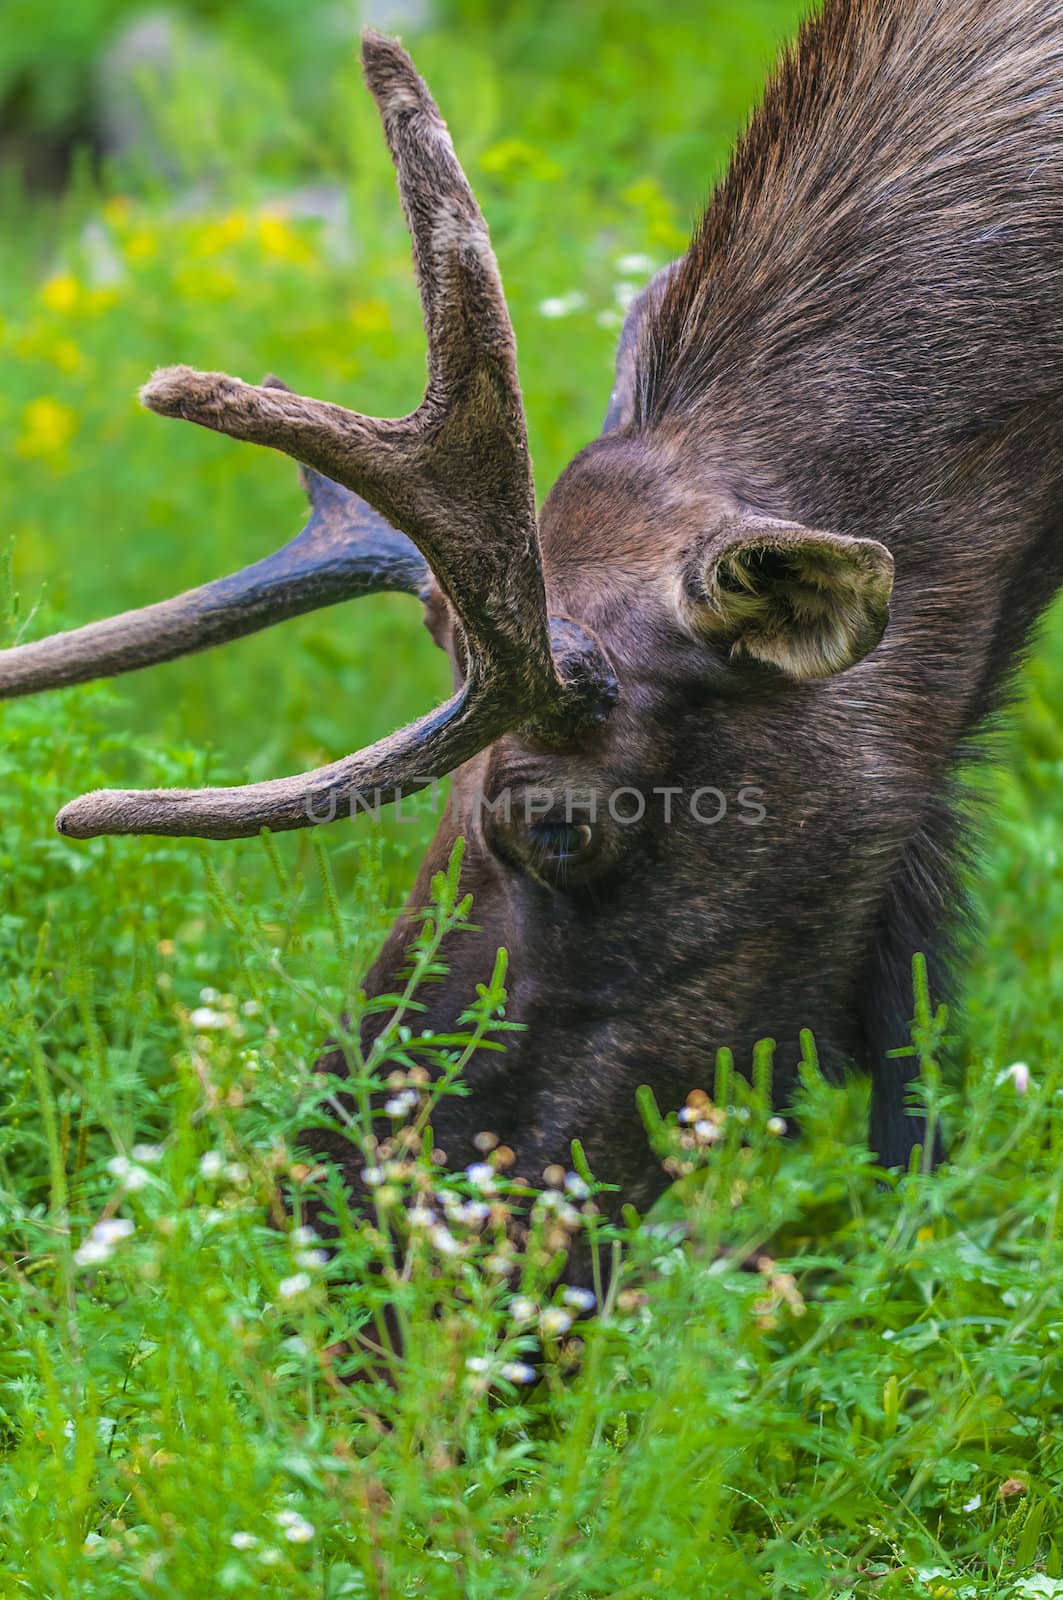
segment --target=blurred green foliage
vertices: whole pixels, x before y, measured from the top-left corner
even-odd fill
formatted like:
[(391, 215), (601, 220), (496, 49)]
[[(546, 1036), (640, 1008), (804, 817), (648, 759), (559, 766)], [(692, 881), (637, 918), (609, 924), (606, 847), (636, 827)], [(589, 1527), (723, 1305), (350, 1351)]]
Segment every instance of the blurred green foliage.
[[(265, 1221), (293, 1180), (295, 1137), (316, 1103), (309, 1063), (346, 1008), (429, 826), (328, 830), (320, 859), (306, 836), (209, 850), (153, 839), (64, 843), (50, 829), (61, 800), (100, 783), (238, 781), (316, 764), (385, 734), (441, 696), (447, 677), (410, 601), (378, 597), (118, 683), (0, 707), (0, 1454), (4, 1594), (96, 1599), (267, 1590), (288, 1596), (833, 1596), (1061, 1595), (1059, 1342), (1063, 1008), (1063, 627), (1052, 618), (986, 772), (970, 981), (950, 1031), (963, 1088), (944, 1098), (955, 1167), (884, 1194), (860, 1146), (863, 1089), (827, 1090), (807, 1062), (802, 1140), (780, 1149), (754, 1103), (748, 1158), (736, 1138), (661, 1208), (693, 1233), (688, 1254), (634, 1223), (599, 1240), (626, 1262), (618, 1290), (534, 1391), (490, 1377), (532, 1349), (509, 1300), (524, 1285), (540, 1306), (560, 1301), (550, 1268), (530, 1255), (515, 1278), (491, 1279), (483, 1245), (397, 1261), (323, 1178), (306, 1191), (345, 1221), (342, 1256), (287, 1306), (278, 1285), (299, 1273), (296, 1241)], [(134, 393), (154, 366), (175, 361), (261, 375), (386, 415), (412, 406), (423, 383), (423, 337), (392, 174), (355, 59), (352, 13), (249, 0), (179, 8), (190, 46), (145, 94), (152, 113), (143, 145), (77, 179), (57, 201), (0, 187), (0, 503), (18, 594), (9, 631), (22, 638), (152, 600), (255, 559), (294, 533), (306, 512), (289, 462), (140, 412)], [(447, 0), (413, 41), (489, 217), (516, 325), (540, 494), (601, 422), (624, 299), (676, 252), (796, 6), (788, 0), (542, 4)], [(86, 130), (95, 55), (131, 7), (79, 0), (45, 11), (8, 0), (0, 33), (0, 95), (28, 134)], [(337, 1387), (336, 1352), (401, 1294), (407, 1360)], [(97, 1272), (74, 1260), (92, 1225), (119, 1216), (137, 1227)], [(769, 1283), (712, 1258), (773, 1239)], [(133, 1191), (107, 1163), (145, 1143), (163, 1148)], [(1024, 1102), (1001, 1074), (1021, 1056), (1036, 1085)], [(278, 1512), (314, 1525), (306, 1544), (288, 1537)], [(662, 1152), (676, 1129), (650, 1129)]]
[[(760, 82), (764, 69), (802, 10), (795, 0), (751, 0), (741, 8), (726, 0), (678, 0), (664, 13), (649, 0), (582, 0), (578, 7), (555, 0), (445, 0), (408, 10), (414, 24), (404, 28), (404, 6), (363, 7), (355, 0), (294, 6), (287, 0), (176, 0), (155, 7), (140, 0), (74, 0), (43, 11), (28, 0), (7, 0), (0, 40), (0, 99), (5, 126), (48, 137), (88, 138), (100, 109), (99, 61), (143, 18), (169, 19), (178, 46), (193, 47), (195, 72), (214, 69), (233, 88), (263, 97), (270, 114), (288, 104), (296, 116), (295, 135), (278, 157), (290, 167), (304, 155), (303, 139), (316, 138), (340, 148), (351, 99), (354, 43), (362, 20), (377, 20), (417, 40), (420, 58), (442, 91), (449, 78), (472, 104), (479, 128), (519, 126), (524, 138), (550, 141), (552, 158), (584, 172), (589, 181), (623, 185), (649, 160), (669, 188), (690, 188), (697, 200)], [(195, 143), (204, 112), (213, 121), (208, 84), (202, 84), (196, 114), (183, 128), (186, 141)], [(262, 108), (245, 99), (235, 119), (247, 129), (263, 123)]]

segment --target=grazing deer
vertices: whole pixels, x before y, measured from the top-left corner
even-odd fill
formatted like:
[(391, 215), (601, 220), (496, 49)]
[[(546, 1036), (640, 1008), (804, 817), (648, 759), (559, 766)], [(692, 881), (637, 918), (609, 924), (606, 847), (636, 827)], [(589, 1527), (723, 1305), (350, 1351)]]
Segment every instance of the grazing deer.
[(428, 340), (428, 390), (411, 416), (380, 421), (270, 386), (180, 367), (157, 373), (143, 393), (148, 408), (288, 453), (303, 464), (314, 513), (295, 541), (247, 571), (159, 605), (0, 655), (0, 691), (11, 696), (150, 665), (354, 595), (395, 588), (420, 595), (458, 686), (447, 704), (377, 745), (309, 774), (241, 788), (88, 794), (60, 812), (59, 831), (73, 838), (125, 832), (225, 839), (301, 827), (454, 774), (456, 802), (441, 823), (408, 904), (367, 980), (370, 994), (391, 991), (429, 882), (462, 832), (479, 933), (454, 941), (448, 978), (426, 993), (425, 1027), (448, 1030), (502, 944), (511, 951), (510, 1048), (473, 1065), (471, 1098), (443, 1100), (435, 1129), (452, 1162), (474, 1159), (473, 1134), (488, 1127), (516, 1149), (522, 1175), (564, 1159), (577, 1134), (598, 1173), (644, 1204), (663, 1183), (633, 1109), (641, 1082), (675, 1105), (724, 1043), (746, 1058), (761, 1035), (778, 1040), (778, 1093), (791, 1090), (799, 1029), (813, 1028), (825, 1064), (861, 1063), (872, 1075), (871, 1144), (886, 1165), (906, 1162), (924, 1126), (905, 1101), (911, 1065), (888, 1054), (907, 1040), (912, 952), (927, 952), (936, 990), (947, 990), (960, 834), (952, 777), (1063, 577), (1063, 0), (829, 0), (781, 62), (684, 257), (652, 282), (627, 319), (605, 431), (568, 466), (537, 519), (511, 327), (485, 225), (427, 89), (396, 42), (368, 33), (363, 65), (382, 117), (412, 238)]

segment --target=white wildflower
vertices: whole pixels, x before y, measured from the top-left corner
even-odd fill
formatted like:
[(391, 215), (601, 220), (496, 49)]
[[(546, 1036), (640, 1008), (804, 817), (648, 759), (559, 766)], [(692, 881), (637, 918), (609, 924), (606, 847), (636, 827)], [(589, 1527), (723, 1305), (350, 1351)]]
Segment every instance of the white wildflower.
[(766, 1131), (770, 1134), (777, 1136), (782, 1136), (786, 1134), (787, 1130), (787, 1126), (786, 1121), (781, 1117), (777, 1116), (773, 1116), (766, 1122)]
[(641, 291), (641, 285), (626, 281), (619, 281), (614, 287), (614, 298), (620, 310), (626, 313), (631, 307)]
[(233, 1533), (230, 1539), (230, 1543), (233, 1548), (240, 1550), (249, 1550), (255, 1548), (258, 1542), (256, 1536), (251, 1532), (239, 1530)]
[(312, 1287), (312, 1281), (308, 1273), (300, 1272), (281, 1280), (278, 1284), (277, 1291), (281, 1298), (288, 1300), (295, 1298), (307, 1292)]
[(107, 1170), (128, 1192), (139, 1192), (150, 1182), (150, 1174), (141, 1166), (134, 1164), (127, 1156), (117, 1155), (107, 1162)]
[(388, 1116), (397, 1118), (406, 1116), (409, 1111), (417, 1105), (417, 1093), (410, 1089), (404, 1089), (386, 1102), (384, 1109)]
[(116, 1217), (102, 1220), (93, 1227), (91, 1237), (112, 1247), (120, 1241), (132, 1235), (135, 1230), (135, 1224), (129, 1219)]
[(1032, 1077), (1030, 1069), (1027, 1063), (1020, 1061), (1012, 1064), (997, 1076), (995, 1084), (999, 1087), (1010, 1081), (1018, 1094), (1023, 1095), (1027, 1094), (1032, 1084)]
[(314, 1525), (304, 1518), (300, 1517), (287, 1525), (284, 1531), (284, 1536), (289, 1542), (302, 1544), (310, 1541), (314, 1536), (315, 1530)]
[(200, 1031), (214, 1031), (228, 1028), (230, 1021), (228, 1015), (210, 1006), (201, 1006), (191, 1011), (189, 1020), (192, 1026)]
[(458, 1206), (453, 1213), (458, 1221), (468, 1226), (479, 1226), (489, 1217), (491, 1208), (486, 1202), (470, 1200)]
[(328, 1259), (326, 1252), (320, 1249), (298, 1251), (295, 1258), (297, 1266), (309, 1270), (316, 1270), (327, 1266)]
[(490, 1368), (490, 1364), (488, 1360), (482, 1357), (473, 1356), (467, 1358), (465, 1364), (467, 1370), (476, 1375), (482, 1375), (488, 1372)]
[(225, 1166), (224, 1156), (219, 1151), (208, 1151), (201, 1158), (199, 1165), (200, 1175), (208, 1179), (215, 1179), (221, 1175)]
[(595, 323), (602, 328), (613, 330), (621, 327), (624, 319), (620, 313), (611, 309), (604, 309), (595, 314)]
[(131, 1155), (136, 1162), (147, 1165), (155, 1163), (162, 1159), (164, 1152), (162, 1146), (144, 1143), (133, 1144)]
[(510, 1302), (509, 1309), (510, 1315), (514, 1321), (522, 1323), (529, 1322), (535, 1319), (538, 1314), (538, 1307), (535, 1301), (527, 1296), (515, 1296)]
[(496, 1179), (496, 1172), (488, 1163), (473, 1163), (465, 1169), (465, 1175), (468, 1181), (475, 1187), (488, 1191), (494, 1188)]
[(565, 1289), (562, 1297), (564, 1304), (578, 1311), (589, 1312), (594, 1309), (596, 1302), (595, 1294), (590, 1290), (583, 1287), (574, 1286)]
[(102, 1264), (110, 1258), (116, 1245), (134, 1232), (134, 1222), (123, 1218), (104, 1219), (96, 1224), (74, 1254), (74, 1263), (79, 1266), (90, 1266)]
[(720, 1139), (720, 1130), (717, 1124), (707, 1119), (699, 1119), (694, 1126), (694, 1132), (697, 1138), (703, 1143), (712, 1144)]
[(449, 1231), (444, 1225), (440, 1224), (432, 1229), (430, 1237), (435, 1247), (441, 1254), (451, 1256), (460, 1253), (461, 1247), (460, 1243)]
[(564, 1185), (568, 1193), (576, 1199), (587, 1199), (590, 1194), (590, 1187), (578, 1173), (571, 1171), (566, 1174)]
[(407, 1217), (409, 1225), (414, 1228), (424, 1228), (431, 1227), (436, 1221), (435, 1214), (431, 1207), (419, 1201), (408, 1210)]
[(980, 1509), (982, 1505), (982, 1498), (981, 1494), (976, 1494), (962, 1506), (963, 1511), (967, 1513), (972, 1513)]
[(550, 1307), (543, 1311), (540, 1320), (540, 1330), (546, 1338), (555, 1338), (563, 1335), (571, 1328), (573, 1317), (565, 1310), (559, 1307)]
[(274, 1519), (284, 1531), (285, 1538), (292, 1542), (299, 1543), (306, 1543), (313, 1537), (315, 1530), (313, 1525), (299, 1513), (289, 1509), (282, 1509), (276, 1513)]
[(654, 272), (657, 264), (652, 257), (644, 253), (630, 253), (619, 257), (616, 264), (619, 271), (627, 276), (648, 275)]
[(299, 1225), (292, 1230), (289, 1238), (294, 1247), (307, 1247), (315, 1245), (320, 1237), (313, 1227), (306, 1225)]
[(535, 1369), (526, 1362), (518, 1361), (511, 1361), (504, 1364), (501, 1369), (501, 1375), (509, 1381), (515, 1384), (527, 1384), (534, 1381), (537, 1375)]
[(362, 1170), (361, 1175), (362, 1181), (369, 1187), (376, 1187), (380, 1185), (384, 1182), (386, 1176), (383, 1168), (376, 1166), (368, 1166)]
[(542, 316), (551, 320), (564, 318), (581, 309), (586, 305), (586, 296), (578, 291), (571, 291), (562, 296), (549, 297), (540, 302), (538, 309)]

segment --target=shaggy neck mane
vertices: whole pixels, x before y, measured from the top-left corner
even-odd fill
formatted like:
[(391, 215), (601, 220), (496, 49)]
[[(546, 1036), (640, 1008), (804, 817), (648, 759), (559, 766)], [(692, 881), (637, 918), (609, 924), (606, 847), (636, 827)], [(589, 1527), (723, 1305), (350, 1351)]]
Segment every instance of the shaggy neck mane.
[(1063, 275), (1060, 181), (1063, 137), (1057, 87), (1063, 74), (1063, 0), (830, 0), (783, 57), (684, 258), (642, 330), (637, 356), (637, 425), (648, 427), (704, 416), (716, 426), (776, 436), (783, 419), (816, 418), (821, 441), (837, 438), (854, 459), (881, 449), (886, 429), (892, 451), (950, 449), (1060, 394), (1063, 383), (1063, 329), (1050, 310), (1053, 278)]

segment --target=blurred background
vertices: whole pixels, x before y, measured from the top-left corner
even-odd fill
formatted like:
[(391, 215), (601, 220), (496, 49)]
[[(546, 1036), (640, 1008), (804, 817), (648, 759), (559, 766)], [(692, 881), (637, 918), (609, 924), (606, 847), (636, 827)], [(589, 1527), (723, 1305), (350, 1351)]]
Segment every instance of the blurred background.
[[(140, 411), (135, 390), (155, 366), (180, 361), (255, 378), (274, 370), (294, 387), (385, 416), (409, 410), (421, 395), (425, 354), (404, 226), (374, 108), (361, 83), (356, 48), (364, 22), (402, 35), (435, 93), (491, 226), (517, 333), (539, 495), (600, 424), (610, 385), (613, 348), (625, 307), (656, 267), (678, 254), (778, 49), (804, 8), (790, 0), (510, 0), (190, 0), (158, 7), (125, 0), (6, 1), (0, 33), (0, 502), (18, 590), (17, 637), (28, 637), (162, 597), (255, 560), (294, 534), (306, 516), (291, 463)], [(212, 781), (256, 779), (321, 763), (391, 731), (444, 693), (447, 676), (408, 599), (379, 598), (313, 615), (274, 631), (119, 682), (110, 697), (90, 701), (97, 748), (112, 780), (170, 781), (192, 762)], [(990, 782), (998, 812), (979, 879), (992, 910), (972, 1003), (985, 1026), (1022, 1038), (1028, 1024), (1063, 1040), (1063, 977), (1055, 933), (1063, 892), (1059, 849), (1063, 752), (1058, 713), (1063, 656), (1056, 627), (1028, 676), (1029, 693)], [(384, 875), (395, 898), (407, 884), (428, 824), (389, 832)], [(70, 794), (86, 786), (73, 770), (61, 775)]]

